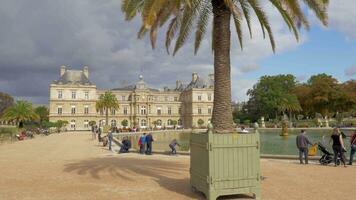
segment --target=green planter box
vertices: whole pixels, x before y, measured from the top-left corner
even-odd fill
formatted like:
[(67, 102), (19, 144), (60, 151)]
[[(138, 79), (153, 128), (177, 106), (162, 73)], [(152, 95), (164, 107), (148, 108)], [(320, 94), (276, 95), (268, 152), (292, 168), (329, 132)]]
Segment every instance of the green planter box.
[(190, 161), (190, 182), (192, 187), (197, 190), (204, 193), (207, 199), (211, 200), (223, 195), (246, 194), (253, 194), (256, 199), (260, 199), (260, 150), (259, 133), (256, 131), (255, 133), (247, 134), (222, 134), (192, 133), (190, 143), (191, 158)]

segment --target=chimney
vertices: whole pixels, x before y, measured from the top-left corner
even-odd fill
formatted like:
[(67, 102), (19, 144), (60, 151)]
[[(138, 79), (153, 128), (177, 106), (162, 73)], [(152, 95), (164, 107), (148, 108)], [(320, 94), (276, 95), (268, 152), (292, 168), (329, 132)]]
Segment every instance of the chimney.
[(83, 71), (84, 75), (88, 78), (89, 78), (89, 73), (88, 66), (84, 66)]
[(176, 89), (180, 88), (182, 84), (183, 83), (179, 80), (177, 80), (176, 83)]
[(192, 82), (196, 82), (198, 78), (198, 74), (194, 72), (193, 74), (192, 72)]
[(60, 68), (60, 76), (63, 76), (66, 71), (66, 66), (62, 65)]

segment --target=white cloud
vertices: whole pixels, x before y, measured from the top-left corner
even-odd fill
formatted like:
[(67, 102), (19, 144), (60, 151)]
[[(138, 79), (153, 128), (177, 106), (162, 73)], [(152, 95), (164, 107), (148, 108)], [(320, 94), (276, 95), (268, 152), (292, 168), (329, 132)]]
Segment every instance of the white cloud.
[(354, 40), (356, 39), (356, 20), (354, 20), (356, 17), (355, 1), (353, 0), (344, 0), (340, 1), (334, 0), (335, 1), (330, 1), (329, 12), (329, 27), (335, 29), (344, 33), (349, 39)]
[[(148, 39), (137, 40), (136, 34), (140, 26), (140, 19), (138, 18), (129, 23), (124, 20), (120, 10), (120, 1), (111, 0), (99, 1), (92, 0), (84, 1), (77, 1), (65, 0), (59, 1), (27, 0), (3, 0), (0, 9), (0, 71), (0, 78), (5, 84), (0, 84), (0, 89), (16, 96), (26, 96), (40, 103), (47, 102), (49, 82), (58, 78), (59, 65), (66, 65), (81, 69), (85, 65), (89, 66), (91, 80), (100, 88), (115, 88), (124, 82), (129, 83), (136, 81), (139, 74), (143, 72), (146, 82), (154, 87), (173, 86), (178, 79), (188, 82), (191, 78), (191, 72), (197, 72), (204, 75), (213, 72), (213, 56), (211, 50), (211, 37), (208, 33), (197, 56), (193, 56), (193, 42), (188, 42), (175, 57), (167, 55), (162, 40), (165, 34), (163, 30), (159, 31), (157, 49), (152, 50)], [(260, 61), (273, 55), (268, 38), (264, 39), (259, 24), (255, 19), (252, 25), (253, 33), (253, 39), (249, 39), (246, 26), (244, 32), (245, 38), (244, 51), (240, 51), (235, 34), (233, 31), (231, 56), (233, 93), (233, 100), (246, 100), (246, 91), (257, 81), (243, 78), (244, 73), (253, 70), (258, 70)], [(274, 8), (269, 5), (265, 5), (272, 25), (277, 45), (277, 54), (297, 48), (301, 43), (297, 43)], [(302, 36), (301, 44), (307, 37)], [(36, 83), (35, 85), (27, 83)]]

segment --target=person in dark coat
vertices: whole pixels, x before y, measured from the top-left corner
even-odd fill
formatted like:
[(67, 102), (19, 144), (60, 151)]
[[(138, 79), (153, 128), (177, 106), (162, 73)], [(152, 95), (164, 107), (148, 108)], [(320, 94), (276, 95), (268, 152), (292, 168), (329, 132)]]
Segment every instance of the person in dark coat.
[(313, 144), (311, 143), (306, 135), (306, 134), (305, 130), (301, 130), (301, 133), (297, 136), (296, 141), (296, 145), (299, 150), (299, 156), (300, 164), (304, 164), (303, 161), (303, 156), (304, 154), (305, 164), (308, 164), (308, 144), (311, 145)]
[(343, 140), (343, 138), (339, 129), (340, 128), (335, 128), (332, 135), (331, 136), (330, 143), (332, 140), (332, 146), (334, 153), (334, 158), (335, 168), (338, 164), (338, 156), (339, 156), (342, 163), (343, 163), (344, 167), (346, 167), (345, 157), (344, 153), (346, 148), (345, 148)]
[(180, 146), (176, 139), (173, 139), (169, 145), (169, 146), (171, 149), (171, 154), (174, 155), (176, 154), (176, 147), (177, 145)]
[(147, 155), (151, 155), (152, 153), (152, 142), (154, 141), (153, 137), (151, 133), (148, 133), (148, 135), (146, 135), (146, 143), (147, 147), (146, 152)]
[(119, 151), (119, 153), (128, 153), (130, 148), (131, 148), (131, 142), (128, 138), (127, 135), (122, 141), (122, 145)]

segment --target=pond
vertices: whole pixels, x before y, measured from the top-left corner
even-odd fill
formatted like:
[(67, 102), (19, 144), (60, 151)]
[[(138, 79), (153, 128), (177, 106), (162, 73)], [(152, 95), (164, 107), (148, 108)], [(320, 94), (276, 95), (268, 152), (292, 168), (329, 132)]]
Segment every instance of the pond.
[[(261, 144), (261, 154), (286, 155), (297, 155), (298, 151), (296, 147), (296, 137), (299, 133), (301, 129), (289, 129), (289, 136), (285, 137), (280, 136), (281, 129), (259, 129)], [(186, 131), (169, 131), (153, 132), (153, 136), (155, 140), (153, 147), (154, 150), (170, 150), (168, 145), (175, 137), (178, 141), (181, 146), (177, 150), (184, 151), (189, 151), (189, 143), (191, 131), (184, 130)], [(332, 151), (331, 146), (329, 143), (329, 139), (333, 129), (316, 129), (306, 129), (307, 135), (312, 143), (323, 141), (327, 144), (329, 151)], [(133, 148), (137, 148), (138, 139), (141, 134), (129, 134), (133, 145)], [(344, 141), (346, 145), (347, 149), (349, 149), (349, 138), (345, 138)], [(351, 130), (341, 130), (347, 135), (351, 135)], [(122, 135), (117, 138), (122, 139), (123, 135)]]

